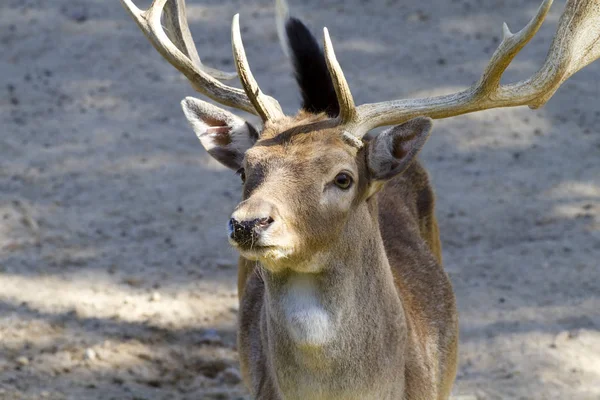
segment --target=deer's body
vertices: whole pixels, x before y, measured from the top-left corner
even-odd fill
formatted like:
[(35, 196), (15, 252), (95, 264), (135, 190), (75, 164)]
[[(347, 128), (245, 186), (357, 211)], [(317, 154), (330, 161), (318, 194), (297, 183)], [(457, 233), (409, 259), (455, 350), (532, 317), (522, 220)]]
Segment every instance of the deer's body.
[[(356, 246), (342, 243), (328, 272), (316, 277), (290, 273), (282, 278), (256, 273), (254, 262), (240, 258), (240, 324), (239, 347), (243, 376), (257, 399), (447, 399), (456, 373), (458, 334), (456, 309), (451, 284), (440, 263), (439, 237), (434, 211), (434, 196), (426, 172), (419, 162), (415, 162), (402, 175), (391, 180), (366, 207), (365, 219), (347, 229), (362, 232), (363, 244)], [(306, 330), (319, 325), (319, 308), (329, 309), (339, 318), (338, 323), (330, 320), (327, 333), (317, 331), (317, 335), (332, 335), (324, 345), (298, 347), (285, 322), (285, 307), (300, 292), (305, 300), (296, 307), (309, 309), (314, 306), (312, 317), (306, 310)]]
[[(544, 104), (565, 80), (600, 56), (600, 7), (597, 0), (568, 0), (544, 65), (532, 77), (517, 83), (500, 85), (501, 76), (514, 57), (538, 31), (553, 1), (544, 0), (529, 24), (515, 35), (504, 25), (504, 36), (479, 81), (463, 92), (423, 99), (387, 101), (356, 106), (325, 28), (324, 52), (301, 21), (289, 17), (285, 0), (277, 0), (278, 30), (287, 54), (291, 57), (304, 103), (298, 116), (286, 117), (277, 101), (261, 91), (250, 70), (241, 39), (238, 15), (232, 21), (233, 56), (238, 74), (226, 73), (202, 65), (187, 25), (184, 0), (155, 0), (147, 11), (140, 10), (129, 0), (121, 0), (156, 49), (192, 82), (194, 88), (214, 100), (260, 116), (265, 126), (258, 130), (225, 109), (191, 97), (181, 102), (186, 116), (209, 154), (241, 175), (243, 182), (242, 199), (228, 221), (229, 241), (241, 254), (238, 282), (240, 301), (239, 350), (243, 376), (254, 398), (261, 400), (317, 400), (352, 399), (447, 400), (456, 372), (458, 329), (454, 297), (449, 279), (443, 269), (439, 234), (434, 212), (434, 197), (427, 174), (415, 158), (431, 132), (431, 118), (444, 118), (490, 108), (528, 105), (535, 108)], [(243, 90), (219, 82), (239, 75)], [(396, 125), (367, 140), (363, 138), (373, 128)]]

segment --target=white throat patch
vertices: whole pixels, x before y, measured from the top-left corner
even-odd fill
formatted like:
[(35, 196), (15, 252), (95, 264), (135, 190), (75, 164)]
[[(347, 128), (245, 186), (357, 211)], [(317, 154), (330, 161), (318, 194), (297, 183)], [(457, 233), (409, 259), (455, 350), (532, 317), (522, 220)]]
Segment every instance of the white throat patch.
[(327, 343), (333, 336), (333, 327), (331, 323), (331, 317), (319, 299), (317, 283), (315, 277), (310, 274), (299, 274), (290, 279), (286, 286), (286, 292), (283, 297), (282, 309), (284, 314), (285, 323), (291, 337), (298, 346), (305, 347), (320, 347)]

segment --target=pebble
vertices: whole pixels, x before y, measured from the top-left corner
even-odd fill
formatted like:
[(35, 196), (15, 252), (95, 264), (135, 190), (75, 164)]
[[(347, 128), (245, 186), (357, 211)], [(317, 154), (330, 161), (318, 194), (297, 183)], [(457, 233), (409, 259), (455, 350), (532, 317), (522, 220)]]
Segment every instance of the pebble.
[(87, 348), (84, 353), (84, 359), (91, 361), (93, 361), (97, 358), (97, 354), (96, 351), (91, 348)]
[(126, 284), (132, 287), (141, 287), (144, 283), (143, 279), (141, 279), (134, 277), (128, 277), (123, 280), (123, 282)]
[(17, 363), (23, 366), (27, 366), (29, 363), (30, 362), (28, 358), (24, 356), (21, 356), (16, 359), (16, 361)]
[(87, 21), (89, 17), (88, 9), (85, 5), (81, 4), (72, 4), (67, 8), (63, 8), (62, 13), (68, 18), (75, 22), (79, 23), (83, 23)]
[(212, 329), (209, 329), (204, 332), (204, 334), (200, 337), (199, 342), (201, 344), (214, 344), (218, 345), (222, 344), (222, 339), (216, 330)]
[(559, 343), (564, 342), (578, 338), (579, 334), (579, 330), (564, 330), (557, 334), (555, 338), (555, 343)]
[(224, 383), (229, 384), (237, 384), (241, 382), (242, 378), (240, 373), (236, 368), (232, 367), (227, 367), (221, 374), (221, 379)]
[(234, 265), (230, 260), (226, 259), (219, 259), (215, 261), (215, 265), (220, 269), (230, 269), (234, 267)]
[(574, 339), (579, 337), (580, 333), (580, 331), (576, 329), (575, 329), (568, 331), (568, 336), (566, 336), (570, 339)]

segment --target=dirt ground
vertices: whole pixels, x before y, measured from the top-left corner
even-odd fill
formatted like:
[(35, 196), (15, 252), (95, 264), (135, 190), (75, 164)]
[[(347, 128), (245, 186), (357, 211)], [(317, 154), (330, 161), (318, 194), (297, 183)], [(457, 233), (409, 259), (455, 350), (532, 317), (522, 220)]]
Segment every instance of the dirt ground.
[[(184, 79), (155, 52), (117, 0), (2, 0), (0, 12), (0, 399), (246, 399), (239, 377), (235, 339), (237, 305), (235, 253), (227, 246), (224, 225), (238, 198), (240, 179), (208, 157), (182, 115), (178, 101), (194, 92)], [(544, 108), (534, 111), (524, 108), (487, 111), (438, 122), (422, 156), (435, 182), (445, 261), (456, 291), (460, 315), (460, 367), (454, 392), (459, 399), (600, 399), (600, 65), (599, 61), (570, 79)], [(538, 0), (290, 0), (292, 9), (318, 34), (327, 26), (358, 103), (454, 92), (475, 82), (498, 43), (503, 20), (515, 31), (524, 26), (538, 5)], [(240, 11), (246, 48), (254, 72), (264, 91), (278, 98), (289, 114), (300, 104), (289, 66), (277, 42), (272, 1), (187, 0), (190, 24), (205, 64), (232, 71), (229, 30), (232, 15)], [(507, 82), (527, 77), (541, 65), (565, 2), (557, 0), (543, 28), (506, 73)]]

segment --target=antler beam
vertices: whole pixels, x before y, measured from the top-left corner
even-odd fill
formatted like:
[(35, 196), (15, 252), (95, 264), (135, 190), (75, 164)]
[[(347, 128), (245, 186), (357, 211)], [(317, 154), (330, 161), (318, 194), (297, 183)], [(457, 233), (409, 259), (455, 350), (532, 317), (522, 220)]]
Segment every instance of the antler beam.
[[(243, 47), (234, 48), (238, 70), (242, 65), (246, 76), (252, 79), (242, 79), (243, 90), (223, 84), (217, 79), (230, 79), (238, 75), (207, 67), (202, 64), (191, 35), (187, 21), (184, 0), (154, 0), (149, 9), (145, 11), (140, 10), (131, 0), (120, 0), (123, 5), (158, 52), (190, 81), (195, 90), (224, 105), (240, 109), (250, 113), (260, 115), (263, 121), (283, 115), (277, 100), (261, 92), (251, 74)], [(164, 23), (167, 28), (167, 33), (160, 22), (164, 11)]]
[[(530, 78), (513, 84), (499, 85), (502, 75), (513, 59), (537, 32), (544, 20), (552, 4), (552, 0), (544, 0), (535, 15), (524, 29), (515, 34), (511, 33), (505, 23), (503, 27), (504, 37), (478, 82), (465, 91), (441, 96), (417, 99), (407, 99), (368, 104), (356, 107), (353, 118), (346, 119), (348, 130), (360, 138), (374, 127), (399, 124), (418, 116), (426, 116), (437, 119), (445, 118), (486, 109), (527, 105), (532, 108), (538, 108), (548, 101), (564, 81), (581, 69), (600, 57), (600, 2), (596, 0), (568, 0), (552, 44), (542, 67)], [(341, 104), (340, 93), (349, 90), (342, 73), (333, 74), (338, 98)], [(331, 45), (327, 33), (325, 39), (325, 48)], [(329, 64), (335, 57), (327, 56)], [(352, 114), (348, 110), (345, 115)]]

